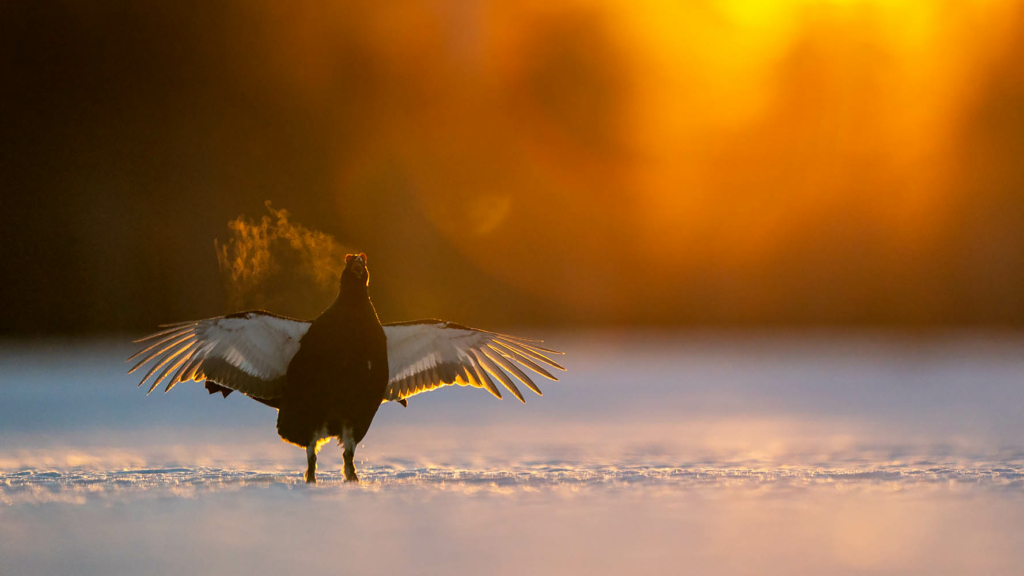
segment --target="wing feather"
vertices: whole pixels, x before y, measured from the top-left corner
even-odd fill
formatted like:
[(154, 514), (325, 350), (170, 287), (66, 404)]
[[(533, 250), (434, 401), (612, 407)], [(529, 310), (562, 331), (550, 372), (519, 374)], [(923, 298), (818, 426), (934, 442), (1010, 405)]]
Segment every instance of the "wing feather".
[(471, 366), (475, 374), (477, 381), (481, 383), (485, 389), (486, 389), (493, 395), (499, 399), (503, 398), (500, 391), (486, 372), (474, 359), (471, 364)]
[[(128, 371), (129, 375), (145, 364), (158, 357), (162, 354), (175, 347), (191, 337), (191, 334), (177, 334), (172, 337), (161, 341), (143, 351), (146, 352), (157, 346), (167, 343), (165, 347), (155, 352), (150, 353), (145, 356)], [(130, 361), (139, 355), (137, 353), (125, 361)]]
[(553, 367), (564, 371), (565, 369), (555, 361), (540, 353), (534, 350), (530, 346), (520, 343), (512, 342), (507, 340), (499, 339), (499, 343), (509, 347), (533, 359)]
[(521, 371), (516, 365), (504, 356), (491, 345), (489, 345), (482, 350), (485, 355), (504, 369), (511, 373), (521, 382), (538, 395), (544, 395), (541, 391), (526, 374)]
[[(137, 352), (127, 359), (127, 363), (159, 346), (177, 338), (185, 332), (183, 331), (177, 331), (167, 336), (156, 341), (145, 348)], [(134, 343), (142, 342), (139, 340)]]
[(175, 386), (178, 382), (182, 381), (181, 378), (182, 374), (186, 371), (193, 362), (196, 355), (197, 349), (194, 349), (185, 356), (179, 364), (180, 368), (173, 374), (164, 391), (165, 393)]
[(500, 335), (501, 339), (509, 341), (518, 346), (529, 348), (538, 352), (549, 353), (559, 355), (564, 355), (564, 352), (558, 351), (536, 344), (537, 340), (531, 339), (525, 339), (507, 336), (505, 335)]
[(180, 327), (188, 325), (194, 325), (201, 321), (189, 320), (191, 321), (187, 321), (172, 323), (162, 324), (157, 327), (161, 328), (169, 328)]
[(509, 357), (513, 359), (541, 375), (556, 382), (558, 379), (545, 369), (534, 362), (529, 358), (520, 353), (517, 349), (513, 348), (506, 344), (497, 340), (497, 344), (505, 349), (503, 352)]
[[(158, 377), (154, 380), (152, 385), (147, 392), (147, 395), (169, 374), (178, 369), (189, 357), (198, 343), (192, 342), (189, 346), (177, 352), (163, 361), (168, 364), (166, 369), (160, 373)], [(170, 363), (169, 360), (177, 358), (176, 362)]]
[(183, 333), (187, 331), (187, 327), (179, 327), (181, 326), (159, 331), (155, 333), (148, 335), (138, 339), (134, 340), (133, 343), (139, 343), (147, 341), (156, 338), (174, 333)]
[(472, 350), (471, 352), (479, 364), (483, 367), (487, 374), (499, 380), (505, 388), (509, 390), (516, 398), (525, 404), (525, 400), (521, 393), (509, 377), (500, 369), (481, 351)]
[(182, 352), (181, 346), (187, 347), (194, 338), (192, 335), (188, 335), (178, 340), (173, 344), (162, 349), (160, 353), (150, 356), (147, 361), (151, 360), (155, 358), (159, 359), (160, 355), (170, 349), (168, 354), (153, 365), (140, 382), (138, 386), (141, 386), (155, 373), (176, 356)]
[(498, 398), (503, 397), (494, 379), (521, 401), (526, 401), (510, 374), (540, 396), (541, 391), (526, 372), (519, 368), (518, 364), (551, 380), (558, 380), (540, 364), (564, 370), (564, 368), (546, 355), (562, 353), (539, 345), (540, 340), (531, 339), (496, 333), (438, 320), (421, 321), (387, 324), (383, 326), (387, 337), (390, 377), (384, 401), (402, 401), (413, 395), (448, 385), (469, 386), (485, 389)]
[(150, 362), (155, 363), (140, 382), (140, 386), (156, 374), (147, 394), (166, 379), (165, 393), (180, 382), (205, 380), (259, 399), (280, 398), (286, 384), (285, 375), (291, 359), (298, 350), (301, 339), (308, 329), (309, 323), (260, 311), (252, 311), (203, 320), (166, 325), (166, 329), (138, 340), (135, 342), (157, 341), (129, 357), (129, 361), (141, 356), (141, 360), (131, 369), (130, 373)]

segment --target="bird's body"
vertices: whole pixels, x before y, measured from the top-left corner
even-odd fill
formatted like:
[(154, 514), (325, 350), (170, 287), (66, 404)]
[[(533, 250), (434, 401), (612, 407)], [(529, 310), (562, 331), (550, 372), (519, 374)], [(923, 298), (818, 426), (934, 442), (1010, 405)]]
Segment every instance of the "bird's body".
[(356, 479), (353, 461), (354, 447), (363, 439), (381, 403), (388, 381), (388, 366), (386, 337), (374, 308), (366, 292), (366, 286), (357, 282), (343, 282), (339, 296), (331, 306), (312, 322), (301, 342), (301, 346), (289, 364), (286, 375), (288, 386), (280, 403), (277, 426), (279, 435), (286, 441), (307, 448), (310, 458), (307, 479), (315, 478), (315, 458), (319, 443), (331, 437), (340, 438), (345, 448), (346, 479)]
[(508, 372), (539, 395), (540, 391), (528, 376), (516, 366), (516, 362), (548, 378), (556, 379), (537, 362), (565, 370), (544, 354), (557, 352), (537, 345), (537, 341), (483, 331), (436, 320), (381, 325), (367, 291), (366, 255), (348, 255), (337, 300), (312, 322), (299, 321), (261, 311), (250, 311), (202, 321), (177, 324), (139, 341), (156, 340), (130, 359), (144, 356), (130, 372), (151, 361), (156, 361), (140, 385), (157, 373), (150, 390), (170, 375), (166, 392), (179, 382), (204, 379), (210, 393), (220, 392), (225, 396), (236, 390), (278, 410), (277, 430), (283, 440), (307, 448), (306, 482), (315, 482), (317, 450), (331, 437), (339, 438), (344, 450), (346, 480), (358, 480), (354, 464), (355, 446), (362, 441), (381, 403), (393, 400), (407, 406), (407, 397), (449, 384), (478, 386), (501, 398), (492, 376), (523, 402), (522, 394), (504, 371)]

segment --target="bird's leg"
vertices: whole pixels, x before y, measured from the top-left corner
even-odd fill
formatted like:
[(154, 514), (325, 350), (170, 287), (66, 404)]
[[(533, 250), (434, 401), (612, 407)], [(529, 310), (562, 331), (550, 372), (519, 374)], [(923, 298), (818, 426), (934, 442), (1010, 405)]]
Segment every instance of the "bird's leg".
[(343, 427), (342, 442), (344, 449), (344, 471), (346, 481), (358, 482), (359, 480), (355, 470), (354, 459), (355, 441), (351, 427)]
[(306, 448), (308, 466), (304, 476), (305, 481), (312, 484), (316, 483), (316, 463), (317, 457), (316, 442), (315, 438)]

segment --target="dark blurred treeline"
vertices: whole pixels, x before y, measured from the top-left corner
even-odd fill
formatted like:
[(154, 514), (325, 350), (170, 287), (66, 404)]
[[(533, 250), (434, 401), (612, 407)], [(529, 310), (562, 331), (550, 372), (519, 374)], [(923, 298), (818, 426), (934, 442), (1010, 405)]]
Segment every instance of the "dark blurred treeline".
[[(230, 241), (229, 221), (265, 217), (267, 200), (309, 230), (326, 232), (344, 249), (369, 253), (373, 298), (384, 321), (436, 316), (478, 325), (892, 324), (904, 326), (958, 324), (1021, 325), (1024, 313), (1024, 2), (964, 19), (956, 7), (934, 8), (928, 35), (903, 45), (884, 23), (896, 17), (877, 8), (836, 7), (790, 14), (786, 33), (755, 27), (779, 54), (769, 62), (743, 26), (705, 3), (673, 17), (658, 33), (622, 9), (572, 3), (404, 2), (364, 7), (234, 0), (225, 2), (5, 2), (0, 9), (2, 231), (0, 334), (117, 332), (232, 311), (232, 296), (213, 243)], [(304, 292), (296, 281), (268, 285), (265, 301), (283, 313), (308, 316), (324, 304), (322, 292)], [(729, 73), (748, 81), (758, 70), (758, 85), (733, 85)]]

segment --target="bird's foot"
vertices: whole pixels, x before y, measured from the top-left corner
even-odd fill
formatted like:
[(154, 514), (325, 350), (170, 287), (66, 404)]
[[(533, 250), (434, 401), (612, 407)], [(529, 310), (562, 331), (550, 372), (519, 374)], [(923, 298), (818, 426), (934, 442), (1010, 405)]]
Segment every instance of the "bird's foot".
[(341, 442), (344, 448), (343, 454), (344, 460), (344, 472), (346, 482), (359, 482), (354, 462), (354, 455), (356, 440), (351, 427), (345, 426), (341, 438)]
[(356, 472), (354, 466), (346, 466), (344, 471), (345, 475), (345, 482), (358, 482), (360, 481)]
[(314, 438), (314, 440), (306, 446), (307, 458), (307, 470), (303, 476), (307, 484), (315, 484), (316, 480), (317, 444)]

